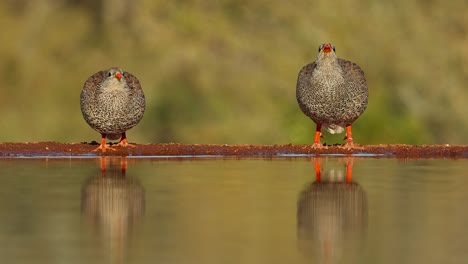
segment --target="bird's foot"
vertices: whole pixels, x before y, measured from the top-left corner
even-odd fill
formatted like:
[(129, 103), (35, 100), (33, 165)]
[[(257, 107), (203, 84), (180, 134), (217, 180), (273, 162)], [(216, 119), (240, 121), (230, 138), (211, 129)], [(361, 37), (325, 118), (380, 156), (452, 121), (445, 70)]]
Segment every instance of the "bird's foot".
[(315, 142), (310, 146), (314, 149), (321, 149), (328, 148), (322, 144), (323, 143), (317, 142)]
[(343, 145), (337, 147), (347, 150), (358, 149), (365, 149), (362, 146), (354, 144), (353, 142), (347, 142)]
[(342, 145), (337, 147), (347, 150), (350, 150), (354, 148), (354, 144), (352, 143), (346, 142), (348, 143), (346, 143)]
[(346, 127), (346, 133), (344, 139), (347, 142), (343, 145), (339, 147), (345, 149), (347, 150), (356, 149), (363, 149), (363, 147), (356, 145), (354, 145), (352, 135), (351, 128), (351, 124), (347, 124)]
[(101, 142), (99, 146), (98, 148), (97, 146), (97, 148), (93, 150), (93, 152), (97, 152), (100, 151), (105, 154), (106, 150), (114, 150), (114, 149), (106, 144), (106, 134), (101, 134), (102, 138), (101, 136)]
[(125, 138), (121, 140), (116, 144), (114, 145), (124, 147), (130, 147), (135, 148), (136, 146), (132, 144), (128, 143), (127, 139)]
[(111, 147), (106, 144), (102, 145), (102, 143), (100, 146), (93, 150), (91, 151), (95, 152), (102, 151), (100, 152), (104, 153), (108, 150), (115, 151), (115, 149)]

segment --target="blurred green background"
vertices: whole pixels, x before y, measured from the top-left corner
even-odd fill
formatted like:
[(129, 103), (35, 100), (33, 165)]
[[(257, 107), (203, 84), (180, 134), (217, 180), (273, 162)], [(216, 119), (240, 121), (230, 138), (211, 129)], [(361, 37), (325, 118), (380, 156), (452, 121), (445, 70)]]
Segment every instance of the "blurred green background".
[[(301, 67), (315, 59), (318, 46), (325, 41), (335, 44), (338, 56), (358, 63), (365, 71), (370, 92), (369, 107), (353, 127), (355, 142), (364, 144), (393, 143), (427, 144), (434, 143), (462, 144), (467, 142), (468, 125), (465, 114), (468, 110), (468, 2), (463, 0), (441, 1), (395, 1), (337, 0), (333, 1), (199, 0), (188, 1), (108, 0), (9, 0), (0, 2), (0, 21), (2, 28), (0, 47), (0, 108), (2, 116), (0, 141), (51, 141), (74, 142), (99, 140), (100, 136), (85, 123), (80, 112), (79, 97), (84, 81), (97, 71), (117, 65), (139, 77), (147, 98), (147, 110), (141, 123), (127, 133), (131, 142), (230, 143), (260, 143), (265, 144), (312, 143), (315, 124), (300, 111), (295, 98), (296, 75)], [(325, 133), (327, 143), (342, 142), (343, 134), (335, 136)]]

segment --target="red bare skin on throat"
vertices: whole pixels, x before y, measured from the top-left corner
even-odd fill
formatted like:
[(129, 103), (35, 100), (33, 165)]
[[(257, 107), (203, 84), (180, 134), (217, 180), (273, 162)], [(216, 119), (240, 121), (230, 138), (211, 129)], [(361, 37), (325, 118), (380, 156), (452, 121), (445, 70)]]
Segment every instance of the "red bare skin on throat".
[(323, 50), (324, 53), (328, 53), (332, 51), (331, 48), (332, 47), (328, 44), (325, 44)]

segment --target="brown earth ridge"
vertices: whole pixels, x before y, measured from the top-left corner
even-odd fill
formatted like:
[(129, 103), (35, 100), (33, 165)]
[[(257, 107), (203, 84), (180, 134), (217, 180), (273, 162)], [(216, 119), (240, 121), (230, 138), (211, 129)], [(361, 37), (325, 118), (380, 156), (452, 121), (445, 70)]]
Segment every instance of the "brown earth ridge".
[(92, 151), (97, 147), (97, 143), (74, 143), (42, 142), (28, 143), (0, 143), (0, 157), (40, 157), (45, 156), (49, 157), (72, 156), (151, 156), (174, 157), (208, 156), (231, 157), (285, 157), (325, 155), (350, 155), (364, 157), (385, 157), (408, 158), (468, 158), (468, 145), (406, 145), (402, 144), (372, 145), (359, 145), (355, 148), (351, 149), (345, 149), (339, 146), (327, 146), (326, 148), (314, 149), (312, 145), (302, 144), (295, 145), (291, 144), (277, 145), (231, 145), (201, 144), (160, 143), (150, 144), (135, 144), (134, 147), (120, 147), (112, 146), (115, 150), (109, 150), (104, 153)]

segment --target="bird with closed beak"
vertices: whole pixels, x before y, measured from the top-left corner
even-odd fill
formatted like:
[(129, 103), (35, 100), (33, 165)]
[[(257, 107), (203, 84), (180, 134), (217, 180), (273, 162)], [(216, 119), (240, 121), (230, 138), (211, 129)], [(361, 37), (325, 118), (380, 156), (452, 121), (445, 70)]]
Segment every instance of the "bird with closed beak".
[(85, 120), (89, 126), (101, 134), (101, 141), (99, 147), (94, 150), (104, 152), (108, 149), (113, 150), (113, 148), (106, 145), (106, 138), (113, 140), (121, 138), (117, 146), (129, 147), (134, 147), (127, 142), (126, 132), (138, 124), (141, 120), (145, 111), (145, 97), (139, 81), (135, 76), (116, 67), (101, 71), (94, 74), (87, 79), (82, 90), (80, 99), (81, 111)]

